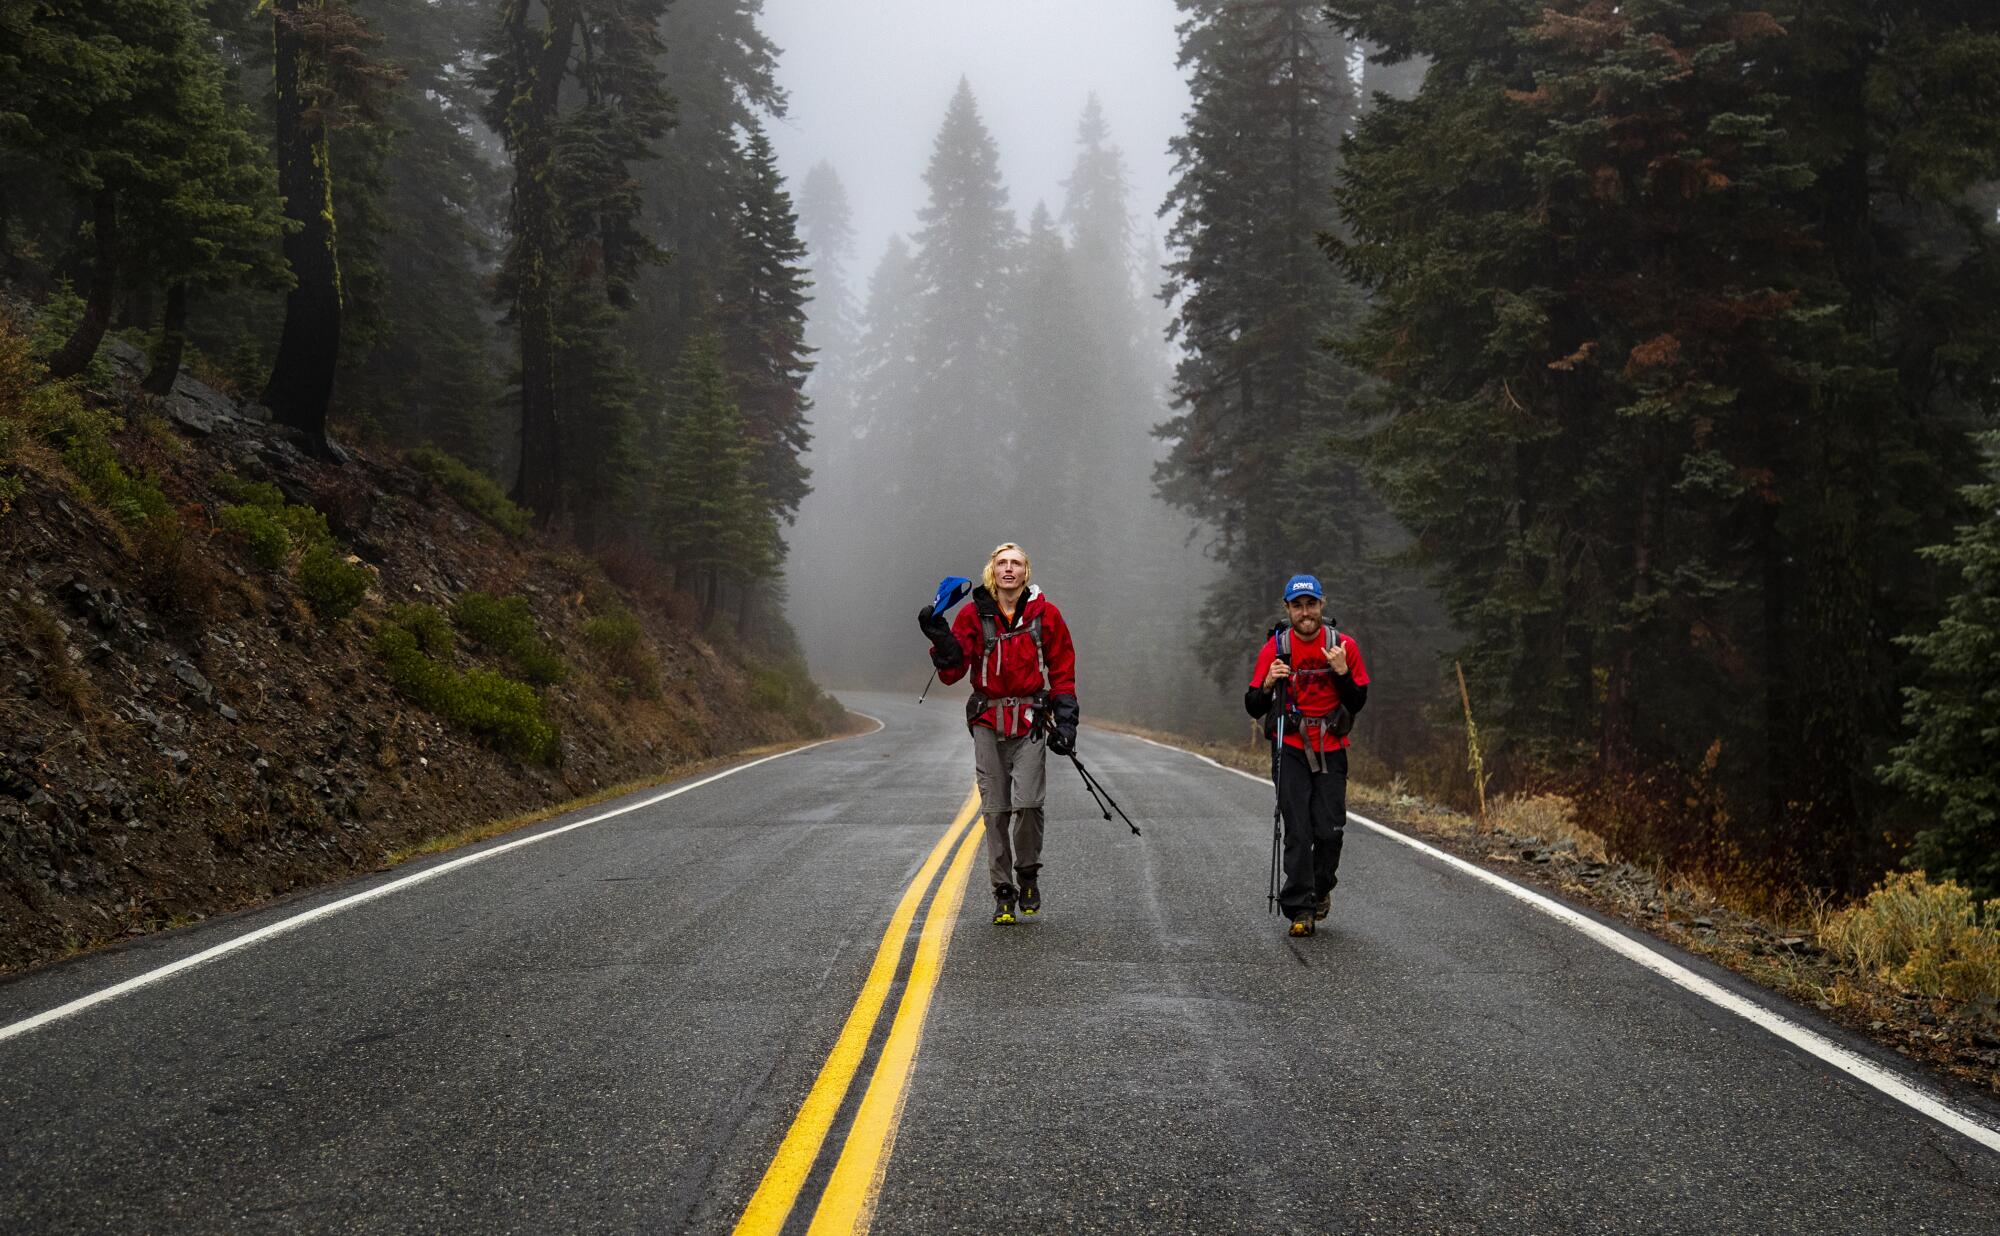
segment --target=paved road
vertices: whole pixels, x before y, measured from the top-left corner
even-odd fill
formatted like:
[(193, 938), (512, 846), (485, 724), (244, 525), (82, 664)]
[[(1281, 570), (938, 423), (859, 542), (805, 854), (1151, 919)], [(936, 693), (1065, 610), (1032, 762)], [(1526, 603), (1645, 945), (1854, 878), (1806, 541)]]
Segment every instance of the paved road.
[[(794, 754), (356, 905), (0, 1042), (0, 1232), (730, 1231), (759, 1186), (848, 1021), (900, 902), (913, 907), (900, 965), (823, 1149), (792, 1164), (804, 1182), (785, 1231), (831, 1222), (846, 1155), (878, 1153), (859, 1200), (875, 1231), (1727, 1232), (2000, 1232), (2000, 1156), (1447, 865), (1353, 828), (1333, 919), (1317, 938), (1290, 942), (1264, 907), (1270, 791), (1186, 755), (1087, 730), (1085, 758), (1147, 832), (1139, 839), (1096, 817), (1071, 771), (1051, 768), (1053, 814), (1041, 920), (994, 929), (977, 862), (956, 919), (944, 922), (956, 849), (940, 844), (970, 790), (970, 761), (956, 702), (856, 695), (884, 730)], [(408, 868), (0, 984), (0, 1030), (65, 1002), (424, 868)], [(880, 1061), (922, 1015), (921, 1046), (903, 1092)], [(921, 929), (938, 899), (930, 993)], [(886, 1122), (869, 1126), (862, 1094), (874, 1077)], [(1874, 1050), (1816, 1023), (1824, 1035), (1879, 1060)], [(617, 806), (540, 825), (537, 836)]]

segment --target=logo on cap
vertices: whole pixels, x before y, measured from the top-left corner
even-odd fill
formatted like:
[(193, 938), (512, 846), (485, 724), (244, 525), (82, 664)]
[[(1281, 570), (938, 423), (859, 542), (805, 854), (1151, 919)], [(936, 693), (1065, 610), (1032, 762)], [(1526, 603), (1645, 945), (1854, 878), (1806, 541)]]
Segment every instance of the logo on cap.
[(1283, 600), (1288, 603), (1292, 600), (1302, 596), (1309, 596), (1324, 600), (1320, 584), (1316, 577), (1304, 574), (1292, 576), (1283, 591)]

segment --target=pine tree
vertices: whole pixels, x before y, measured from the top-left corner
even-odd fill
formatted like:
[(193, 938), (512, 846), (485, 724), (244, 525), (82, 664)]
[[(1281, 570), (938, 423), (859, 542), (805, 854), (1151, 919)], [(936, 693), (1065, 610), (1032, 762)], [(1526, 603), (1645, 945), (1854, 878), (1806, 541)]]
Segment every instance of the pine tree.
[(920, 287), (918, 349), (923, 361), (916, 398), (900, 431), (908, 435), (916, 456), (930, 469), (930, 481), (919, 501), (919, 509), (943, 510), (965, 503), (997, 510), (1006, 497), (998, 471), (976, 460), (982, 446), (1009, 441), (1012, 401), (1006, 385), (1007, 329), (1006, 288), (1014, 266), (1017, 234), (999, 173), (997, 147), (979, 115), (969, 82), (961, 79), (937, 136), (924, 177), (929, 193), (914, 240), (913, 267)]
[[(1110, 375), (1116, 361), (1099, 348), (1102, 321), (1080, 288), (1075, 257), (1046, 207), (1038, 203), (1032, 212), (1010, 289), (1010, 372), (1006, 384), (1018, 403), (1009, 419), (1013, 446), (1007, 457), (1004, 478), (1012, 484), (1003, 504), (1013, 535), (1051, 564), (1060, 562), (1060, 577), (1073, 581), (1094, 580), (1103, 572), (1108, 528), (1115, 527), (1097, 503), (1106, 496), (1115, 463), (1109, 458)], [(1066, 592), (1067, 603), (1079, 616), (1091, 610), (1084, 596)]]
[(26, 23), (7, 22), (10, 50), (0, 69), (8, 100), (0, 114), (0, 143), (27, 156), (30, 174), (48, 176), (89, 213), (91, 248), (88, 302), (81, 323), (48, 361), (51, 377), (72, 376), (87, 366), (109, 324), (120, 287), (135, 279), (154, 286), (228, 282), (271, 270), (259, 251), (277, 232), (260, 153), (246, 129), (247, 117), (224, 97), (222, 69), (206, 45), (207, 29), (185, 6), (165, 0), (121, 0), (114, 4), (44, 11)]
[(676, 120), (672, 130), (658, 144), (658, 157), (635, 168), (647, 229), (672, 256), (672, 262), (643, 271), (625, 335), (637, 356), (676, 358), (693, 335), (709, 328), (731, 249), (743, 148), (737, 135), (785, 114), (786, 97), (776, 82), (777, 49), (756, 25), (763, 0), (675, 0), (662, 14), (659, 70), (674, 92)]
[(288, 226), (283, 239), (284, 257), (293, 277), (275, 362), (262, 396), (277, 422), (299, 431), (310, 450), (327, 450), (327, 417), (340, 348), (342, 304), (329, 133), (356, 111), (371, 119), (380, 93), (393, 76), (370, 60), (362, 49), (377, 38), (342, 0), (272, 0), (278, 188)]
[[(824, 426), (816, 436), (815, 449), (827, 458), (812, 500), (840, 513), (840, 522), (801, 520), (787, 573), (795, 592), (813, 597), (815, 606), (846, 614), (870, 612), (884, 596), (915, 595), (933, 586), (943, 570), (933, 570), (934, 559), (920, 553), (927, 522), (913, 515), (929, 497), (927, 470), (936, 464), (918, 455), (905, 428), (916, 418), (925, 362), (919, 341), (921, 294), (911, 250), (902, 238), (892, 235), (870, 277), (854, 364), (852, 417), (843, 433)], [(897, 631), (865, 644), (846, 638), (835, 648), (815, 644), (828, 624), (813, 624), (803, 630), (809, 653), (843, 667), (855, 682), (892, 682), (909, 671), (908, 644)], [(857, 526), (865, 528), (869, 552), (858, 560), (854, 552)]]
[(730, 252), (720, 280), (717, 319), (727, 365), (755, 450), (752, 476), (777, 519), (791, 523), (808, 489), (808, 472), (799, 459), (811, 440), (806, 421), (810, 403), (802, 391), (813, 366), (805, 342), (807, 292), (806, 249), (769, 140), (759, 126), (751, 128), (737, 173)]
[(1914, 733), (1896, 750), (1885, 773), (1889, 782), (1940, 808), (1938, 823), (1918, 833), (1907, 863), (1938, 879), (1953, 878), (1971, 887), (1980, 899), (2000, 897), (2000, 435), (1989, 434), (1983, 439), (1988, 460), (1987, 481), (1967, 488), (1965, 496), (1980, 518), (1959, 528), (1956, 541), (1926, 550), (1925, 557), (1952, 570), (1962, 582), (1937, 627), (1906, 641), (1927, 665), (1924, 685), (1905, 687), (1905, 726)]
[(766, 576), (775, 568), (776, 522), (752, 478), (754, 452), (722, 362), (719, 339), (711, 332), (698, 335), (688, 345), (677, 369), (670, 399), (656, 526), (662, 554), (673, 564), (683, 585), (694, 583), (701, 598), (704, 625), (715, 618), (724, 580), (745, 582)]
[(491, 269), (506, 214), (506, 181), (476, 141), (478, 93), (462, 61), (491, 19), (485, 0), (356, 0), (361, 11), (384, 38), (384, 55), (405, 73), (380, 125), (354, 126), (333, 135), (336, 199), (342, 203), (341, 260), (348, 313), (337, 380), (338, 414), (370, 415), (391, 440), (407, 446), (430, 442), (497, 475), (505, 450), (494, 418), (503, 394), (487, 300)]
[(860, 336), (860, 311), (848, 272), (857, 248), (849, 196), (834, 167), (823, 159), (811, 168), (802, 182), (798, 196), (799, 231), (807, 247), (807, 260), (812, 280), (812, 297), (805, 339), (816, 361), (806, 389), (816, 405), (815, 424), (837, 434), (847, 431), (851, 417), (853, 354)]
[[(636, 274), (661, 254), (640, 225), (641, 190), (630, 169), (648, 158), (672, 111), (660, 77), (658, 19), (665, 0), (507, 0), (500, 10), (495, 53), (479, 74), (489, 99), (485, 114), (514, 160), (509, 242), (499, 287), (520, 338), (521, 456), (515, 494), (545, 526), (567, 515), (575, 487), (564, 460), (580, 450), (603, 458), (622, 449), (623, 400), (597, 386), (623, 386), (622, 365), (601, 373), (595, 362), (609, 355), (596, 336), (609, 325), (600, 314), (582, 312), (578, 297), (597, 298), (620, 310), (631, 303)], [(573, 80), (577, 97), (566, 109), (562, 91)]]
[(1334, 269), (1316, 259), (1315, 236), (1336, 226), (1329, 188), (1335, 176), (1340, 135), (1355, 113), (1345, 41), (1318, 19), (1318, 4), (1182, 0), (1181, 65), (1190, 74), (1191, 107), (1186, 132), (1173, 140), (1177, 179), (1165, 206), (1178, 211), (1164, 296), (1178, 308), (1171, 331), (1184, 350), (1174, 383), (1175, 415), (1157, 430), (1172, 448), (1157, 474), (1163, 498), (1202, 520), (1226, 574), (1208, 595), (1201, 626), (1202, 661), (1218, 681), (1232, 682), (1243, 673), (1244, 650), (1271, 621), (1276, 586), (1295, 570), (1315, 570), (1332, 593), (1336, 614), (1342, 600), (1377, 593), (1367, 565), (1377, 508), (1348, 452), (1326, 449), (1330, 434), (1359, 427), (1348, 398), (1360, 381), (1321, 345), (1358, 313), (1359, 297)]

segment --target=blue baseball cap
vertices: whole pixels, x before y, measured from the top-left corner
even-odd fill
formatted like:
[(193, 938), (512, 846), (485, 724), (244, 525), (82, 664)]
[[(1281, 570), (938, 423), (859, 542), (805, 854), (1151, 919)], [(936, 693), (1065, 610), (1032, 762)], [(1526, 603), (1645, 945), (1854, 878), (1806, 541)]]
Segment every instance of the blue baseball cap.
[(1320, 584), (1316, 577), (1306, 574), (1298, 574), (1289, 579), (1283, 591), (1282, 600), (1286, 603), (1303, 596), (1310, 596), (1316, 599), (1324, 600)]

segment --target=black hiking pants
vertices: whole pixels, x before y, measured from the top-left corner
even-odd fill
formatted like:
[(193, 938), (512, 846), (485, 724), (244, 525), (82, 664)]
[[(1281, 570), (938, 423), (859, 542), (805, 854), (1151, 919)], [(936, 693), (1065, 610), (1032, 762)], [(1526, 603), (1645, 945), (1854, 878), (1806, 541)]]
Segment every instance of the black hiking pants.
[(1336, 873), (1344, 837), (1348, 761), (1346, 749), (1321, 753), (1322, 772), (1313, 773), (1303, 752), (1286, 746), (1280, 758), (1277, 794), (1284, 826), (1283, 877), (1279, 897), (1280, 908), (1290, 920), (1311, 916), (1318, 897), (1331, 892), (1337, 882)]

